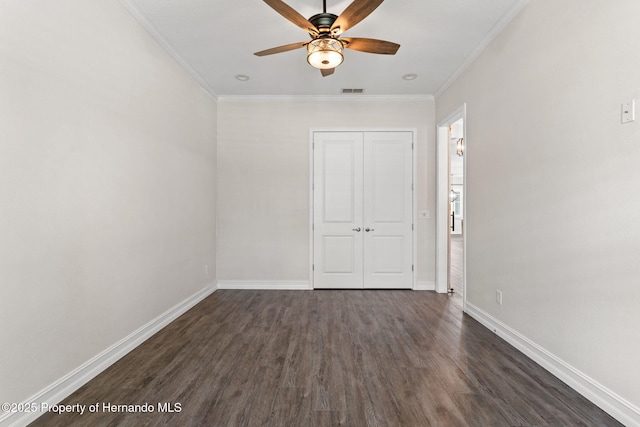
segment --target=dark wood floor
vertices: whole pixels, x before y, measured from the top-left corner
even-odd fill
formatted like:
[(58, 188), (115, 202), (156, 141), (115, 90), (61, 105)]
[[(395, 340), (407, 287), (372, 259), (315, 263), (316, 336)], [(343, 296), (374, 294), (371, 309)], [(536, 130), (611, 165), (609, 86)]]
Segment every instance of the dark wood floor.
[(180, 413), (117, 413), (99, 412), (82, 416), (46, 414), (31, 425), (36, 426), (327, 426), (334, 425), (359, 426), (612, 426), (620, 424), (459, 310), (447, 294), (407, 291), (259, 291), (219, 290), (69, 397), (65, 403), (157, 404), (161, 402), (181, 405)]

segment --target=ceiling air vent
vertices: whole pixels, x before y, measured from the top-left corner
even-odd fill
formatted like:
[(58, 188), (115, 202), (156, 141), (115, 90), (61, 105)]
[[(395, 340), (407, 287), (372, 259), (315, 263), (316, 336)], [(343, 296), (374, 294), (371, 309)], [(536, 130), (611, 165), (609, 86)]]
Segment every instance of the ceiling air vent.
[(342, 91), (343, 94), (362, 94), (364, 91), (364, 89), (360, 88), (343, 88)]

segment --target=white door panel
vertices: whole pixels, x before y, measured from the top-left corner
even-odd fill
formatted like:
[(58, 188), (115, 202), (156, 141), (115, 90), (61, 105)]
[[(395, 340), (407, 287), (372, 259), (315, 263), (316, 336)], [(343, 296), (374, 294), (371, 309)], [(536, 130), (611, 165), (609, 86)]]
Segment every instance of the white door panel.
[(412, 264), (413, 245), (412, 236), (413, 173), (412, 136), (409, 132), (377, 132), (365, 134), (364, 191), (364, 225), (365, 229), (364, 240), (365, 253), (364, 262), (364, 280), (366, 288), (411, 288), (413, 283)]
[(323, 241), (322, 250), (322, 257), (323, 273), (328, 274), (355, 274), (354, 255), (356, 244), (354, 236), (332, 236), (326, 235), (322, 237)]
[(371, 274), (403, 274), (405, 269), (404, 260), (404, 236), (379, 236), (371, 235)]
[(355, 156), (360, 154), (360, 149), (354, 141), (342, 141), (332, 142), (326, 141), (322, 146), (322, 181), (321, 185), (322, 191), (322, 220), (324, 224), (335, 223), (353, 223), (355, 218), (355, 187), (357, 179), (354, 175), (360, 172), (355, 164)]
[(412, 265), (413, 253), (412, 213), (413, 194), (412, 189), (413, 171), (412, 132), (315, 132), (313, 137), (314, 147), (313, 161), (314, 169), (313, 187), (314, 215), (314, 288), (411, 288), (413, 281)]
[(362, 251), (362, 162), (363, 134), (354, 132), (314, 133), (314, 288), (363, 288)]

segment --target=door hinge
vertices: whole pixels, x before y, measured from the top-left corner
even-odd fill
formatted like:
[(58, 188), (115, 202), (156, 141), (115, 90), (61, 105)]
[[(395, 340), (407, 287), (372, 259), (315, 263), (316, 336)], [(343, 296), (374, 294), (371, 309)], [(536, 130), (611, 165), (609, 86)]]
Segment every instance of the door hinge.
[(414, 144), (413, 141), (411, 147), (413, 151), (414, 148)]
[(414, 224), (412, 224), (412, 232), (414, 229)]
[(312, 271), (316, 270), (315, 269), (315, 265), (313, 263), (312, 265)]
[(412, 265), (412, 271), (414, 271), (414, 265)]

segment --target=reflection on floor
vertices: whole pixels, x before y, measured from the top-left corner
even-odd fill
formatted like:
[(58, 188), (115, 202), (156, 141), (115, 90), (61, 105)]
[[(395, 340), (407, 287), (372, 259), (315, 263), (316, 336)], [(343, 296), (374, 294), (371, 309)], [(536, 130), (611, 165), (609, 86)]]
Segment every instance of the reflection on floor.
[(452, 235), (451, 238), (450, 254), (451, 258), (451, 269), (449, 283), (450, 288), (453, 288), (453, 294), (450, 294), (452, 301), (462, 309), (463, 301), (463, 235)]

